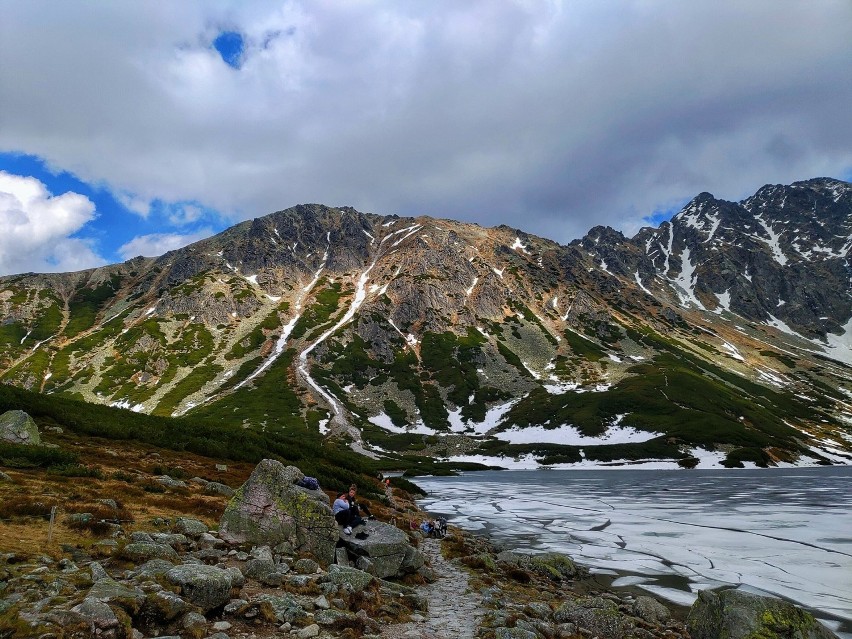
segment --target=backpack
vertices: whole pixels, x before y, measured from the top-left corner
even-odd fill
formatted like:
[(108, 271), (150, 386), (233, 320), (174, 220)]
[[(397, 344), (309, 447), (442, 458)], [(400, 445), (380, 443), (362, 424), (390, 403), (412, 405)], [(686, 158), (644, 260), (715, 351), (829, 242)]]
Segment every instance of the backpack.
[(317, 479), (313, 477), (306, 476), (297, 482), (298, 486), (311, 490), (317, 490), (320, 488), (319, 483)]

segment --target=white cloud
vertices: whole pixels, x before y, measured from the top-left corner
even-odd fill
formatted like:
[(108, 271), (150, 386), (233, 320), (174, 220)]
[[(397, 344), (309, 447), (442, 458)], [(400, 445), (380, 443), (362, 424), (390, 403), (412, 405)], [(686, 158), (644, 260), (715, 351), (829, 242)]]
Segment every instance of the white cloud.
[(214, 232), (210, 229), (202, 229), (193, 233), (188, 234), (160, 233), (137, 236), (120, 247), (117, 252), (126, 260), (138, 256), (152, 257), (159, 256), (169, 251), (177, 249), (210, 236)]
[(130, 193), (120, 191), (113, 194), (117, 201), (130, 211), (139, 215), (143, 218), (147, 218), (149, 216), (151, 209), (151, 205), (149, 200), (136, 196)]
[(69, 237), (82, 229), (84, 225), (95, 218), (95, 206), (87, 197), (73, 192), (53, 196), (39, 180), (29, 177), (23, 177), (0, 171), (0, 274), (20, 273), (29, 271), (42, 272), (58, 272), (79, 270), (104, 264), (105, 260), (94, 251), (89, 240)]
[(169, 221), (174, 225), (179, 226), (184, 226), (197, 221), (204, 215), (204, 211), (201, 207), (191, 204), (175, 205), (168, 216)]
[[(187, 2), (163, 4), (117, 2), (94, 4), (83, 15), (72, 3), (8, 3), (0, 27), (0, 82), (4, 95), (0, 147), (38, 155), (92, 183), (105, 183), (142, 201), (196, 202), (242, 220), (301, 202), (321, 202), (383, 213), (425, 213), (493, 224), (506, 223), (566, 241), (599, 222), (630, 230), (661, 205), (709, 190), (719, 197), (740, 198), (766, 183), (840, 174), (852, 167), (852, 64), (852, 3), (842, 0), (778, 4), (777, 0), (636, 0), (380, 2)], [(210, 46), (219, 26), (239, 30), (247, 39), (241, 70), (228, 67)]]

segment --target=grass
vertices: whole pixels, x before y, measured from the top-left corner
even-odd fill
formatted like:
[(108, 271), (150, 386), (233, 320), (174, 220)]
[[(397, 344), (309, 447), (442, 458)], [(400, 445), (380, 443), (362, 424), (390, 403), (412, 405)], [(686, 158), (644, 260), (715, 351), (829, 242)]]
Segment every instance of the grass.
[(66, 336), (70, 338), (90, 328), (94, 325), (97, 315), (103, 308), (106, 301), (114, 297), (120, 286), (123, 277), (114, 273), (109, 280), (94, 288), (86, 287), (79, 287), (69, 301), (69, 311), (70, 317), (64, 332)]

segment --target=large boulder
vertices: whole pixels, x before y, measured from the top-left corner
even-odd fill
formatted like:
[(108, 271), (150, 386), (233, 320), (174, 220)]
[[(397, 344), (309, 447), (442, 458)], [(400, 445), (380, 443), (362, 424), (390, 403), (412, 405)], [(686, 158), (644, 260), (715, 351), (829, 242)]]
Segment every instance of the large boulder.
[(835, 634), (820, 624), (812, 615), (790, 603), (774, 598), (762, 596), (734, 589), (699, 591), (697, 599), (691, 608), (686, 622), (692, 639), (742, 639), (759, 637), (763, 639), (838, 639)]
[(338, 538), (338, 529), (326, 496), (321, 490), (311, 490), (295, 485), (304, 476), (298, 468), (292, 466), (286, 467), (278, 461), (266, 459), (260, 462), (249, 478), (235, 493), (228, 504), (219, 524), (219, 537), (230, 542), (273, 546), (285, 542), (290, 544), (296, 553), (308, 552), (324, 564), (329, 564), (333, 560), (335, 545)]
[(10, 443), (22, 445), (41, 445), (40, 435), (37, 426), (31, 417), (25, 412), (21, 410), (11, 410), (0, 415), (0, 440)]
[(356, 563), (366, 571), (382, 579), (399, 575), (403, 570), (404, 562), (408, 559), (406, 565), (413, 566), (422, 563), (412, 551), (407, 535), (401, 530), (394, 526), (374, 521), (368, 521), (364, 527), (359, 527), (355, 530), (367, 533), (367, 538), (360, 539), (354, 534), (349, 536), (341, 537), (341, 541), (346, 547), (349, 553), (356, 558)]
[(183, 598), (207, 612), (225, 604), (229, 600), (232, 583), (232, 577), (230, 572), (214, 566), (188, 564), (175, 567), (165, 573), (164, 577), (170, 583), (178, 587)]

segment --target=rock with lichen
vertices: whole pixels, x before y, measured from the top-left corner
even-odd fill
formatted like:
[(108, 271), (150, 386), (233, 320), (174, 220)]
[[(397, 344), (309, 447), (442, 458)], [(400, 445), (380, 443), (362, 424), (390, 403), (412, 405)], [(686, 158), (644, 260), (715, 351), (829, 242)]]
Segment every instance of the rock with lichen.
[(690, 609), (687, 624), (692, 639), (750, 639), (758, 637), (762, 639), (838, 639), (835, 634), (820, 624), (811, 614), (792, 604), (775, 598), (762, 596), (734, 589), (699, 591), (697, 600)]
[(322, 491), (307, 489), (296, 485), (304, 476), (298, 468), (292, 466), (286, 467), (278, 461), (267, 459), (260, 462), (249, 478), (235, 493), (229, 502), (220, 521), (219, 534), (222, 539), (231, 542), (273, 546), (285, 542), (289, 543), (297, 553), (311, 553), (321, 564), (328, 564), (334, 559), (334, 551), (338, 536), (338, 529), (326, 496)]
[(30, 415), (21, 410), (10, 410), (0, 415), (0, 440), (10, 443), (21, 445), (41, 445), (39, 430), (37, 426)]

